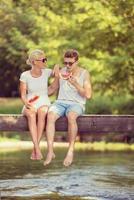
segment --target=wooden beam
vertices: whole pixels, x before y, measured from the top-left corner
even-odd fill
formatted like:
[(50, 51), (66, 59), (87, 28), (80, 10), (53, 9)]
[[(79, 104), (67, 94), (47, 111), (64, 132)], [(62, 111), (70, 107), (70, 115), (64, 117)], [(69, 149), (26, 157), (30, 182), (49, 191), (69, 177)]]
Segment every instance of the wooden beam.
[[(83, 134), (98, 133), (108, 133), (112, 132), (123, 133), (134, 133), (134, 115), (82, 115), (84, 116), (80, 116), (77, 120), (78, 126), (78, 132)], [(14, 131), (23, 132), (28, 131), (28, 126), (26, 117), (16, 114), (0, 114), (0, 131)], [(67, 131), (67, 121), (66, 117), (62, 117), (56, 121), (56, 131), (62, 132), (63, 131)]]

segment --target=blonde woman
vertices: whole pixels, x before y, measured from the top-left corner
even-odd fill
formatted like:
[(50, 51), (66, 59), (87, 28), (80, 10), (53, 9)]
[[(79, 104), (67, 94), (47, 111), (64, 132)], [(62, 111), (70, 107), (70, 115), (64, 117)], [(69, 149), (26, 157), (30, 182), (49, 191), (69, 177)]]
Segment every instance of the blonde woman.
[[(48, 78), (53, 75), (55, 71), (50, 70), (52, 69), (47, 69), (46, 66), (47, 59), (44, 52), (41, 50), (33, 50), (29, 55), (27, 62), (28, 65), (31, 65), (31, 69), (22, 73), (20, 77), (20, 92), (22, 101), (24, 105), (22, 112), (27, 118), (28, 122), (29, 129), (32, 139), (33, 145), (33, 150), (31, 155), (31, 159), (34, 160), (38, 160), (42, 159), (41, 149), (40, 151), (39, 144), (41, 139), (45, 124), (45, 119), (47, 114), (48, 108), (50, 105), (50, 101), (48, 97), (48, 94), (52, 93), (52, 91), (54, 91), (53, 85), (49, 87), (49, 91), (48, 88)], [(56, 77), (54, 81), (55, 83), (56, 79)]]

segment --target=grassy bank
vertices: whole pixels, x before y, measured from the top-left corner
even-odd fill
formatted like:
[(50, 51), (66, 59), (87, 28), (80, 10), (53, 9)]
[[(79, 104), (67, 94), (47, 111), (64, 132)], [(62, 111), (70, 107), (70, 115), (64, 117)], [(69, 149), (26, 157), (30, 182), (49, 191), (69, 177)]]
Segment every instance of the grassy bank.
[[(90, 142), (84, 143), (76, 142), (75, 147), (76, 151), (82, 150), (83, 151), (134, 151), (134, 144), (116, 143), (109, 142), (107, 143), (103, 141), (99, 142)], [(16, 139), (2, 138), (0, 140), (0, 151), (11, 151), (23, 149), (30, 149), (34, 146), (33, 145), (31, 141), (21, 141)], [(68, 147), (68, 143), (60, 142), (55, 142), (54, 145), (54, 147), (59, 148), (66, 148)], [(46, 141), (42, 141), (40, 145), (41, 148), (46, 148), (47, 146)]]
[(21, 113), (22, 108), (23, 104), (20, 99), (21, 98), (0, 98), (0, 113), (5, 114), (10, 114), (12, 113), (17, 114)]
[[(86, 113), (91, 114), (134, 114), (134, 100), (131, 96), (127, 96), (111, 97), (100, 95), (94, 95), (92, 99), (88, 101), (87, 100), (86, 109)], [(21, 112), (23, 105), (20, 99), (21, 98), (0, 98), (0, 113), (8, 113), (6, 114), (13, 113), (17, 114), (21, 113)], [(53, 102), (55, 98), (53, 95), (51, 98), (52, 103)]]

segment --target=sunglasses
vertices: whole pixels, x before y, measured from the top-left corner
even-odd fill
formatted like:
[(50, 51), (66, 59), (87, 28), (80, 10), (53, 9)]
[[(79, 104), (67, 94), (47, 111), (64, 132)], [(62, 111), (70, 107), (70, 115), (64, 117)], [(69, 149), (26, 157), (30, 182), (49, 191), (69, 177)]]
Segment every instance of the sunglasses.
[(40, 60), (36, 60), (36, 61), (40, 61), (44, 63), (47, 61), (47, 58), (44, 58)]
[(67, 65), (72, 66), (76, 61), (72, 62), (63, 62), (64, 65)]

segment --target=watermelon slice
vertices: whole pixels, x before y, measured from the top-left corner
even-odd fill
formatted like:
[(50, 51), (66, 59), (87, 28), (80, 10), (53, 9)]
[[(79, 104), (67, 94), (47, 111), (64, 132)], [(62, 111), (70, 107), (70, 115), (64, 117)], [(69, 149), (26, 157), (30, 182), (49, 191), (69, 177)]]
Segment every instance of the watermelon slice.
[(29, 100), (29, 103), (33, 103), (35, 101), (39, 98), (39, 96), (35, 96)]
[(61, 79), (67, 80), (72, 76), (72, 72), (60, 72), (59, 75)]

